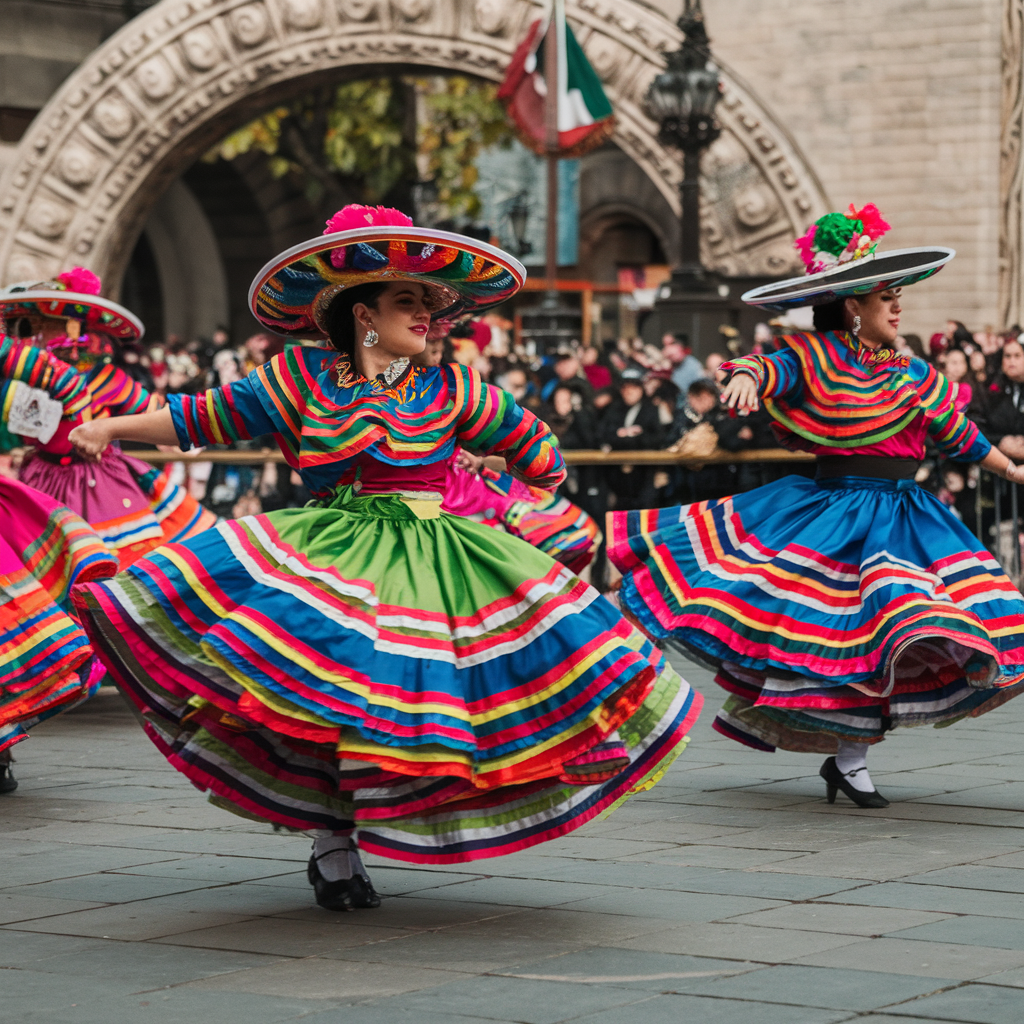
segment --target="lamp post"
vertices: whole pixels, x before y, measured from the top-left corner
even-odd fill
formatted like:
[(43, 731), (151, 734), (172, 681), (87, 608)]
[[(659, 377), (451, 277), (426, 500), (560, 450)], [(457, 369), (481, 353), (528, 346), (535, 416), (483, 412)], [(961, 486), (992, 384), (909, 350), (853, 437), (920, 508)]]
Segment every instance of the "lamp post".
[(520, 191), (506, 202), (504, 212), (509, 222), (516, 248), (515, 255), (521, 258), (532, 253), (533, 247), (527, 238), (527, 227), (531, 211), (526, 191)]
[(684, 173), (680, 188), (682, 214), (680, 256), (669, 283), (661, 289), (655, 306), (661, 330), (686, 332), (697, 352), (711, 342), (728, 304), (722, 301), (729, 290), (702, 267), (700, 255), (700, 161), (704, 150), (719, 137), (721, 130), (714, 114), (721, 95), (721, 82), (718, 68), (712, 58), (700, 0), (685, 0), (684, 11), (677, 23), (685, 38), (680, 49), (668, 55), (665, 69), (651, 82), (644, 100), (645, 113), (659, 125), (659, 141), (682, 152)]

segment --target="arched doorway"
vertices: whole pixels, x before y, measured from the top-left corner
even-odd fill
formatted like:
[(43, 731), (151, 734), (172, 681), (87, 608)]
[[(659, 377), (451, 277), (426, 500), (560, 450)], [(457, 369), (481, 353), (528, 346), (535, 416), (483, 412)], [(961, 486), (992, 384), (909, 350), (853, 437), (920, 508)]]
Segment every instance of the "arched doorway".
[[(362, 73), (366, 68), (431, 69), (500, 80), (516, 43), (541, 6), (530, 0), (218, 0), (161, 0), (114, 35), (71, 75), (26, 133), (0, 184), (0, 277), (5, 281), (43, 277), (77, 261), (103, 275), (107, 292), (118, 295), (130, 253), (151, 211), (170, 184), (225, 132), (252, 114), (319, 79)], [(634, 0), (599, 6), (577, 0), (566, 5), (581, 43), (604, 81), (619, 120), (614, 141), (662, 195), (669, 209), (677, 212), (678, 159), (661, 147), (639, 105), (649, 80), (663, 65), (662, 52), (678, 46), (679, 32), (664, 15)], [(787, 134), (737, 78), (726, 73), (722, 123), (773, 198), (786, 235), (779, 247), (829, 207), (817, 179)]]

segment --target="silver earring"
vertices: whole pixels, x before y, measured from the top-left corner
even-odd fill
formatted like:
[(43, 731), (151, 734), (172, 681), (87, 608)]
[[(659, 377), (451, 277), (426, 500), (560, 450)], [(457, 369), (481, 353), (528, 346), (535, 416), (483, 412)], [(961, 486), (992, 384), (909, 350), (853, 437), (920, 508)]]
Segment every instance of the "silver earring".
[(364, 337), (362, 344), (366, 347), (373, 347), (379, 342), (379, 335), (375, 330), (371, 328)]
[(854, 336), (858, 335), (861, 328), (861, 318), (859, 315), (855, 315), (853, 319), (852, 333)]

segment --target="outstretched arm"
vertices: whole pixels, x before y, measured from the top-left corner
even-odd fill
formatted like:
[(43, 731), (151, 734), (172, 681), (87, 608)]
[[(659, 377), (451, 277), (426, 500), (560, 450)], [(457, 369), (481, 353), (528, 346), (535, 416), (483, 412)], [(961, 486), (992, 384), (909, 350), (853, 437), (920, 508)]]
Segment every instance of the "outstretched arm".
[(550, 428), (530, 412), (520, 407), (509, 393), (483, 382), (477, 372), (457, 364), (449, 364), (445, 371), (458, 376), (456, 392), (462, 392), (465, 397), (458, 425), (459, 442), (476, 451), (504, 455), (510, 472), (536, 486), (552, 490), (565, 480), (564, 461)]
[(985, 468), (1011, 482), (1020, 484), (1024, 482), (1024, 466), (1017, 466), (1010, 460), (996, 447), (992, 447), (986, 456), (981, 460), (980, 465)]
[(126, 440), (157, 445), (177, 446), (178, 438), (170, 410), (166, 407), (155, 412), (95, 420), (77, 426), (70, 432), (69, 439), (82, 454), (91, 460), (97, 460), (112, 441)]
[(801, 385), (800, 365), (796, 354), (789, 348), (768, 356), (750, 355), (722, 363), (717, 375), (718, 381), (727, 381), (721, 399), (730, 408), (735, 408), (742, 412), (757, 411), (759, 399), (784, 397), (796, 393)]

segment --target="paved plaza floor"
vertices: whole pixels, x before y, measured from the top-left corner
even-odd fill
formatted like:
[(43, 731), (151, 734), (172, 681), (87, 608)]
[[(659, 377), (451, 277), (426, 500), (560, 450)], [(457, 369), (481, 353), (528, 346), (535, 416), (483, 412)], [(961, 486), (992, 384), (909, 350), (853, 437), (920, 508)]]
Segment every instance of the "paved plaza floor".
[(530, 852), (450, 869), (367, 862), (385, 902), (379, 910), (336, 915), (316, 908), (304, 872), (310, 842), (238, 819), (211, 806), (156, 753), (117, 694), (105, 691), (87, 706), (43, 726), (16, 750), (19, 791), (0, 798), (0, 1018), (3, 1022), (249, 1024), (299, 1020), (313, 1024), (557, 1024), (818, 1024), (854, 1020), (868, 1024), (929, 1021), (1021, 1024), (1024, 1005), (1024, 699), (951, 729), (899, 732), (872, 755), (873, 778), (894, 805), (883, 811), (858, 811), (848, 801), (827, 806), (815, 756), (752, 752), (711, 732), (710, 723), (721, 696), (706, 672), (683, 662), (682, 671), (708, 698), (687, 751), (661, 784), (601, 822)]

